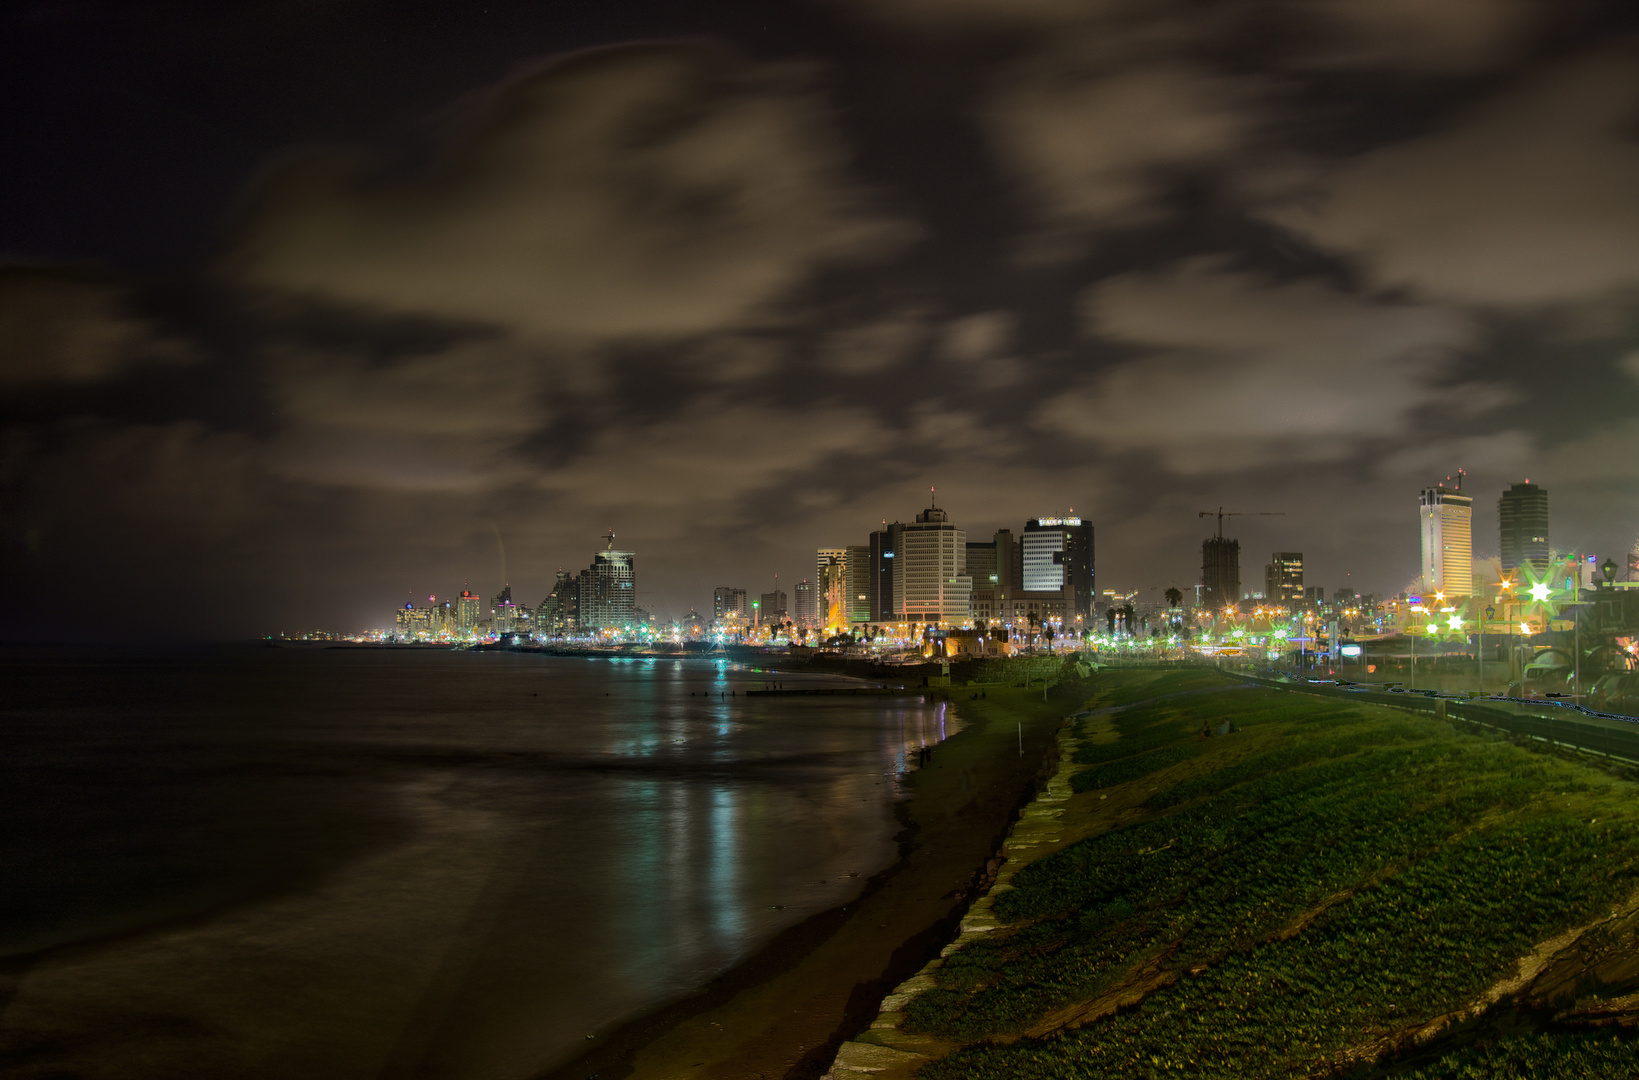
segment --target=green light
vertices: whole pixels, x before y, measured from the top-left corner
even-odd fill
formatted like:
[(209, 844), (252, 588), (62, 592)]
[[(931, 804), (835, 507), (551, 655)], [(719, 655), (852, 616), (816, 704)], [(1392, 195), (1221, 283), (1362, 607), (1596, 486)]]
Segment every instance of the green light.
[(1426, 633), (1431, 636), (1438, 634), (1438, 626), (1433, 622), (1429, 622), (1425, 628)]

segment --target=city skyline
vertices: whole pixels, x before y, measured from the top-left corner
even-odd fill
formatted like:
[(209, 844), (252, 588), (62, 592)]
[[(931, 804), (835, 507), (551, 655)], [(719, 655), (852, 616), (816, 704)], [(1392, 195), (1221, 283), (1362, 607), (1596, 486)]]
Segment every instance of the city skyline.
[(726, 580), (760, 593), (807, 576), (818, 545), (868, 544), (890, 510), (905, 522), (932, 485), (972, 542), (1070, 508), (1097, 526), (1100, 575), (1125, 587), (1188, 586), (1199, 572), (1202, 508), (1281, 509), (1287, 517), (1235, 520), (1245, 586), (1275, 551), (1303, 552), (1306, 582), (1396, 593), (1416, 574), (1420, 541), (1406, 533), (1407, 495), (1466, 469), (1476, 558), (1495, 555), (1497, 496), (1525, 476), (1553, 494), (1553, 547), (1620, 555), (1639, 534), (1639, 10), (1610, 0), (1563, 6), (1484, 0), (1460, 8), (1357, 0), (1248, 0), (1202, 13), (1170, 4), (823, 0), (786, 4), (414, 6), (90, 3), (25, 3), (3, 16), (0, 51), (17, 95), (0, 192), (0, 577), (8, 596), (0, 638), (32, 640), (121, 636), (97, 611), (144, 610), (151, 638), (248, 637), (281, 627), (371, 625), (387, 598), (453, 594), (464, 579), (538, 599), (608, 530), (643, 559), (636, 607), (698, 610)]

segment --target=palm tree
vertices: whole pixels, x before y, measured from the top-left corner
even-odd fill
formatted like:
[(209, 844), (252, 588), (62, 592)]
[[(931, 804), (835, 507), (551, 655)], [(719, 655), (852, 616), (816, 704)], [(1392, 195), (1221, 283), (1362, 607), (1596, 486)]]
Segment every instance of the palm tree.
[(1180, 606), (1183, 596), (1182, 592), (1175, 586), (1167, 588), (1164, 594), (1170, 606), (1176, 608)]

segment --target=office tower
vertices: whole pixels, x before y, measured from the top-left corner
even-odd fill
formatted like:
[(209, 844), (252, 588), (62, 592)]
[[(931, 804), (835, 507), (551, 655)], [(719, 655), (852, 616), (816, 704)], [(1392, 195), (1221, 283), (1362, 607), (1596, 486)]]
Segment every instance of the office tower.
[(972, 580), (965, 572), (966, 547), (965, 532), (956, 528), (943, 509), (932, 506), (917, 514), (914, 522), (903, 526), (894, 560), (894, 594), (900, 620), (908, 621), (939, 621), (966, 622), (970, 614)]
[(1209, 609), (1221, 609), (1239, 603), (1241, 590), (1238, 540), (1213, 537), (1203, 541), (1200, 604)]
[(848, 624), (846, 565), (847, 550), (843, 548), (818, 549), (816, 586), (818, 591), (819, 617), (824, 628), (845, 628)]
[(1070, 615), (1082, 617), (1083, 625), (1090, 625), (1094, 590), (1093, 529), (1091, 524), (1073, 516), (1064, 518), (1044, 517), (1028, 521), (1019, 542), (1022, 590), (1029, 592), (1049, 592), (1069, 590), (1065, 595), (1071, 599)]
[(481, 598), (478, 594), (463, 589), (457, 601), (456, 621), (458, 629), (463, 633), (469, 633), (474, 630), (482, 617)]
[(579, 573), (578, 588), (579, 619), (581, 628), (594, 631), (606, 629), (626, 630), (633, 626), (635, 607), (635, 552), (613, 550), (614, 533), (605, 533), (606, 550), (596, 553), (592, 565)]
[(1303, 589), (1302, 598), (1305, 605), (1318, 608), (1325, 603), (1326, 595), (1323, 587), (1311, 586)]
[(805, 579), (798, 582), (794, 588), (795, 600), (795, 622), (798, 627), (813, 629), (819, 625), (818, 614), (817, 589), (815, 583)]
[(1462, 492), (1463, 470), (1458, 470), (1455, 486), (1451, 487), (1441, 484), (1421, 492), (1419, 499), (1422, 547), (1421, 579), (1423, 589), (1428, 592), (1443, 592), (1448, 598), (1472, 595), (1472, 547), (1471, 532), (1472, 498)]
[(785, 591), (777, 589), (771, 592), (761, 594), (759, 600), (761, 621), (764, 625), (782, 623), (786, 620), (788, 612), (788, 595)]
[(750, 612), (748, 592), (744, 588), (726, 587), (719, 587), (714, 590), (713, 603), (714, 621), (721, 623), (731, 623), (744, 624), (749, 622)]
[(850, 545), (845, 550), (845, 588), (847, 616), (849, 624), (862, 624), (871, 622), (873, 618), (871, 603), (872, 564), (871, 559), (871, 549), (869, 545)]
[(1549, 535), (1549, 504), (1546, 490), (1527, 481), (1511, 485), (1498, 502), (1500, 533), (1501, 569), (1512, 570), (1528, 565), (1539, 575), (1546, 573), (1550, 558)]
[(1302, 602), (1304, 594), (1303, 577), (1303, 557), (1301, 552), (1275, 552), (1266, 566), (1265, 579), (1265, 595), (1270, 603), (1281, 606), (1291, 607)]
[(896, 552), (903, 525), (897, 522), (885, 524), (883, 529), (872, 532), (870, 538), (870, 564), (872, 568), (870, 605), (872, 621), (896, 621), (898, 617), (894, 594), (894, 567)]

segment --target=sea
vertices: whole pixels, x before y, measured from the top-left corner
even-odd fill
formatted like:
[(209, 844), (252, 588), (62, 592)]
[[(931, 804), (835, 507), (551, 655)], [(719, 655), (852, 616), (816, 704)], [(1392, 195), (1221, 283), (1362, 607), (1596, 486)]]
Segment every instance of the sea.
[(0, 652), (0, 1074), (10, 1077), (527, 1078), (572, 1059), (621, 1022), (689, 994), (802, 919), (851, 900), (897, 856), (895, 806), (920, 748), (956, 733), (956, 715), (918, 697), (747, 696), (749, 690), (850, 684), (836, 677), (764, 670), (722, 659), (593, 658), (429, 649), (275, 648), (236, 645), (163, 649), (10, 648)]

